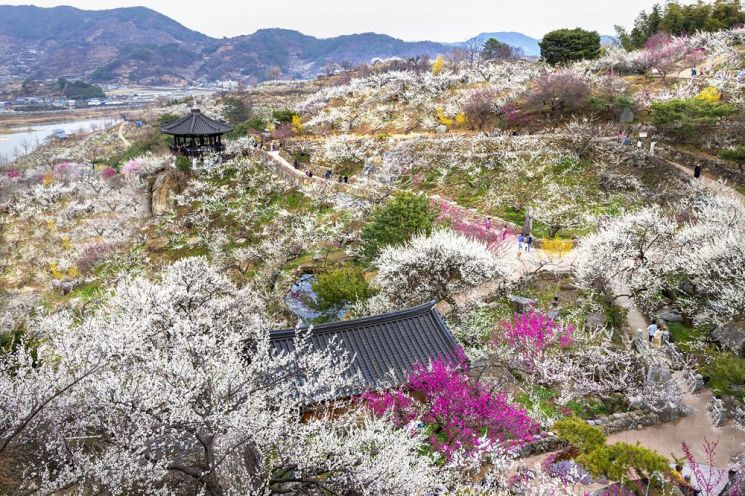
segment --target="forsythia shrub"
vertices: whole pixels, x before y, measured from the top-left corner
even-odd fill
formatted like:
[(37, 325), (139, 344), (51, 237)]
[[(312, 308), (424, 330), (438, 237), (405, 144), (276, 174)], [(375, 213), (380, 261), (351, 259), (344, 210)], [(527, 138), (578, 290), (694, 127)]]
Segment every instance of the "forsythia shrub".
[(432, 68), (432, 74), (436, 76), (441, 74), (443, 72), (445, 60), (440, 56), (438, 56), (433, 63)]
[(440, 123), (441, 124), (449, 127), (453, 125), (453, 120), (446, 115), (444, 109), (440, 108), (441, 109), (437, 109), (437, 118)]
[(293, 115), (292, 117), (291, 128), (294, 134), (298, 134), (302, 133), (303, 129), (303, 126), (299, 115)]
[(712, 86), (709, 86), (700, 92), (697, 98), (704, 101), (712, 103), (720, 102), (721, 98), (721, 94), (718, 89)]

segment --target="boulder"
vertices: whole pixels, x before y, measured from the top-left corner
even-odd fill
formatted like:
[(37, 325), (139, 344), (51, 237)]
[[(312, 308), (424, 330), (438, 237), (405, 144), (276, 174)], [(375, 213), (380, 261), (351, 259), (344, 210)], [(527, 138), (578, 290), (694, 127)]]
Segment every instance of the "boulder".
[(734, 353), (741, 358), (745, 358), (745, 321), (740, 321), (738, 322), (733, 322), (722, 326), (718, 326), (712, 333), (712, 337), (723, 347)]
[(635, 117), (633, 112), (630, 108), (626, 107), (627, 108), (624, 108), (620, 115), (619, 120), (620, 124), (629, 124), (633, 122)]
[(436, 133), (439, 134), (445, 134), (447, 131), (447, 127), (444, 125), (440, 125), (436, 127)]
[(165, 169), (154, 176), (151, 188), (151, 193), (150, 210), (153, 215), (158, 216), (175, 211), (175, 198), (183, 189), (186, 183), (187, 177), (184, 173), (175, 169)]
[(659, 318), (667, 322), (683, 322), (683, 318), (681, 314), (677, 311), (673, 310), (669, 310), (659, 314)]

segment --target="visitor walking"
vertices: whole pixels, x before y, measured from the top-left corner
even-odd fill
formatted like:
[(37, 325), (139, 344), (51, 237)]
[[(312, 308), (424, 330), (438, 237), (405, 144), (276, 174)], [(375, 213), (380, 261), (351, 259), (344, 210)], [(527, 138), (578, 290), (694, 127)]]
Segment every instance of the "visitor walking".
[(487, 231), (491, 230), (492, 225), (492, 221), (491, 217), (488, 217), (485, 222), (485, 227)]
[(651, 343), (653, 340), (657, 332), (658, 328), (656, 321), (657, 320), (653, 320), (651, 324), (649, 325), (647, 329), (649, 342)]
[(348, 184), (348, 176), (344, 175), (346, 176), (343, 176), (343, 182), (346, 184)]
[(694, 177), (695, 179), (699, 179), (701, 176), (702, 166), (699, 164), (697, 164), (694, 169)]
[(293, 162), (293, 165), (296, 170), (299, 169), (299, 162), (296, 158)]
[(527, 238), (526, 245), (526, 252), (530, 252), (532, 246), (533, 240), (532, 234), (529, 234)]
[(518, 251), (521, 252), (523, 247), (524, 238), (522, 234), (523, 233), (520, 233), (517, 238), (518, 244)]
[(330, 180), (332, 177), (332, 171), (329, 169), (328, 169), (325, 174), (325, 178), (326, 180)]

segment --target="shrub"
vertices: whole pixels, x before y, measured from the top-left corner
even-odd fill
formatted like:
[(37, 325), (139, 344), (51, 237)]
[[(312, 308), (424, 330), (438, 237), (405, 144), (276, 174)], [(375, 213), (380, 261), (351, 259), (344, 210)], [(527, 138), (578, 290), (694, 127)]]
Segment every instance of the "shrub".
[(312, 284), (312, 288), (317, 297), (314, 307), (318, 310), (322, 312), (336, 313), (346, 305), (358, 300), (365, 299), (369, 296), (369, 286), (363, 275), (362, 270), (358, 268), (343, 268), (333, 271), (320, 274)]
[(429, 440), (433, 448), (449, 462), (455, 454), (476, 455), (495, 444), (509, 447), (531, 439), (540, 427), (523, 409), (511, 402), (507, 394), (495, 392), (493, 388), (468, 376), (463, 354), (461, 364), (442, 359), (436, 359), (428, 366), (417, 364), (408, 379), (407, 389), (423, 401), (413, 401), (411, 397), (400, 391), (381, 393), (365, 393), (362, 397), (375, 414), (381, 416), (390, 411), (392, 421), (399, 426), (404, 426), (414, 420), (419, 420), (431, 434)]
[(542, 58), (551, 65), (564, 64), (575, 61), (598, 58), (600, 54), (600, 37), (598, 33), (594, 31), (590, 32), (579, 28), (573, 29), (562, 29), (553, 31), (545, 35), (540, 44)]
[(588, 453), (603, 446), (606, 441), (606, 435), (600, 428), (592, 426), (580, 418), (574, 417), (566, 417), (555, 422), (552, 428), (559, 438), (574, 446), (579, 449), (581, 453)]
[(721, 94), (717, 88), (712, 86), (708, 86), (703, 90), (695, 97), (706, 102), (713, 103), (719, 102), (721, 99)]
[(432, 74), (436, 76), (441, 74), (443, 71), (445, 62), (443, 58), (440, 56), (438, 56), (433, 63), (432, 68)]
[(272, 115), (272, 119), (275, 123), (280, 124), (291, 124), (294, 118), (297, 114), (293, 111), (289, 109), (285, 109), (281, 110), (277, 110), (273, 111)]
[(234, 96), (228, 96), (223, 99), (223, 114), (226, 120), (231, 124), (237, 124), (245, 121), (248, 117), (249, 110), (244, 101), (240, 97)]
[(179, 156), (176, 161), (176, 165), (177, 169), (184, 172), (188, 172), (192, 169), (192, 164), (191, 160), (187, 157), (183, 156)]
[(540, 77), (528, 96), (527, 103), (530, 107), (543, 112), (548, 109), (549, 113), (575, 112), (581, 110), (587, 105), (591, 91), (587, 82), (583, 76), (570, 70), (567, 69), (552, 73), (544, 73)]
[(553, 426), (554, 432), (563, 440), (569, 443), (581, 452), (576, 461), (596, 477), (604, 476), (612, 480), (623, 481), (628, 480), (629, 476), (647, 478), (657, 472), (664, 472), (668, 470), (668, 460), (652, 450), (636, 445), (632, 445), (625, 443), (606, 444), (606, 435), (600, 428), (591, 426), (584, 421), (576, 417), (568, 417), (557, 421)]
[(588, 453), (582, 454), (576, 460), (593, 475), (597, 477), (604, 476), (612, 480), (624, 481), (637, 475), (648, 479), (653, 473), (663, 473), (669, 469), (668, 460), (654, 451), (638, 445), (633, 445), (626, 443), (616, 443), (612, 445), (605, 445)]
[(652, 103), (652, 123), (657, 127), (681, 137), (685, 137), (700, 132), (702, 128), (714, 125), (719, 118), (728, 117), (733, 113), (734, 109), (732, 105), (719, 102), (713, 102), (698, 98), (691, 98), (656, 102)]
[(158, 117), (157, 122), (159, 126), (162, 126), (178, 120), (180, 117), (179, 115), (171, 113), (164, 113)]
[(231, 132), (225, 135), (229, 139), (236, 139), (248, 135), (251, 130), (258, 132), (264, 132), (267, 127), (267, 122), (259, 117), (255, 116), (250, 119), (235, 126)]
[(717, 397), (721, 397), (725, 395), (730, 395), (745, 399), (745, 393), (741, 389), (741, 385), (745, 383), (745, 359), (741, 359), (732, 354), (726, 353), (722, 353), (717, 355), (710, 362), (701, 369), (701, 373), (709, 379), (708, 385)]
[(403, 192), (398, 194), (386, 205), (373, 211), (369, 221), (362, 229), (361, 234), (365, 256), (369, 259), (374, 259), (385, 246), (402, 244), (418, 234), (431, 234), (436, 215), (430, 206), (426, 195), (419, 195), (408, 192)]
[(726, 160), (731, 160), (740, 163), (745, 163), (745, 145), (739, 145), (736, 147), (728, 149), (724, 149), (719, 152), (720, 157)]
[(463, 107), (463, 111), (470, 126), (475, 129), (483, 129), (495, 122), (496, 116), (495, 102), (498, 95), (497, 91), (493, 89), (483, 89), (472, 92)]

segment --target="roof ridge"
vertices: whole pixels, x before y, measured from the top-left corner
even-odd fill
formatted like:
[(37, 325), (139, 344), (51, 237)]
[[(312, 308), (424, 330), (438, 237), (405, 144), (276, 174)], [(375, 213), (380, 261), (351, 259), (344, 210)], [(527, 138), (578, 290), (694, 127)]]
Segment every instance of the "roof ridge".
[[(327, 333), (345, 329), (384, 322), (389, 322), (400, 320), (430, 313), (436, 313), (435, 307), (436, 303), (434, 300), (417, 306), (384, 314), (377, 315), (342, 321), (316, 325), (312, 326), (312, 333), (315, 334)], [(281, 339), (294, 336), (297, 330), (306, 330), (311, 327), (310, 325), (297, 326), (297, 327), (274, 330), (270, 330), (270, 339)]]

